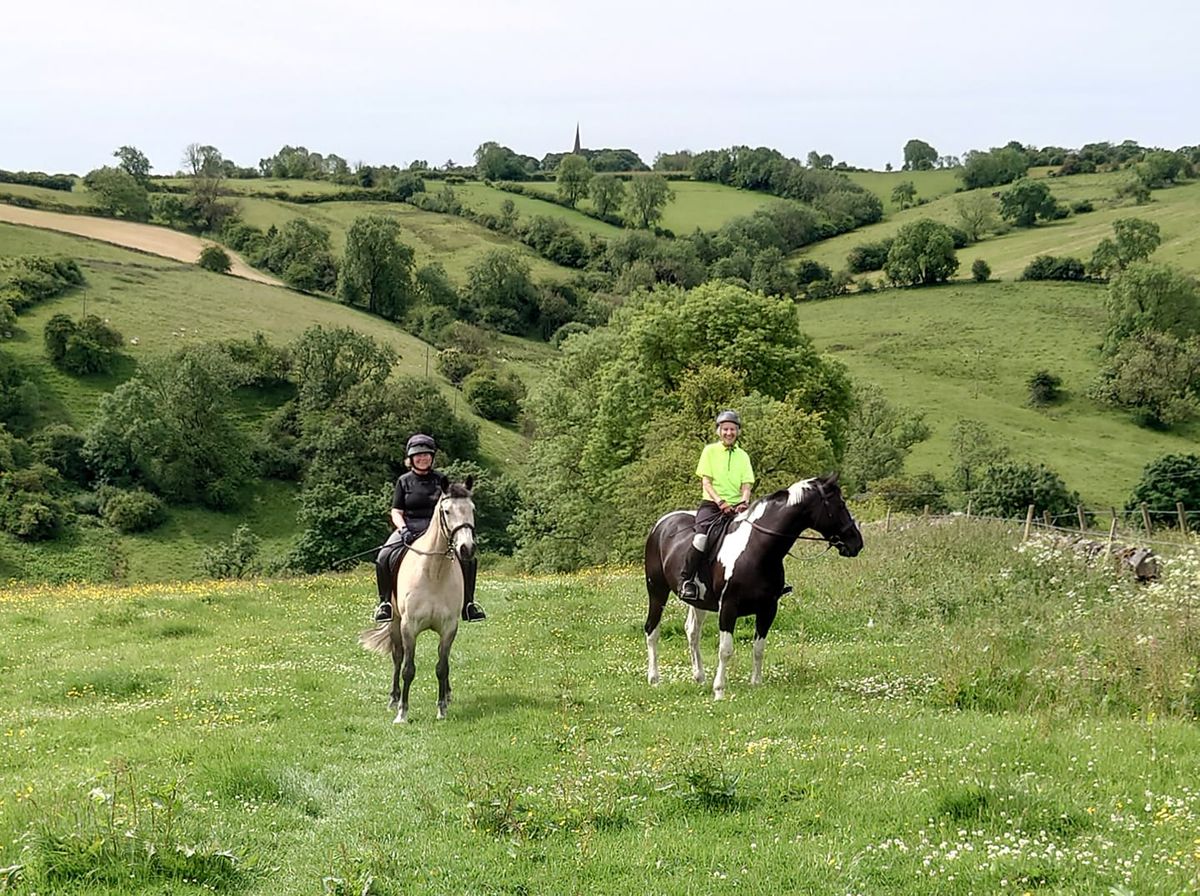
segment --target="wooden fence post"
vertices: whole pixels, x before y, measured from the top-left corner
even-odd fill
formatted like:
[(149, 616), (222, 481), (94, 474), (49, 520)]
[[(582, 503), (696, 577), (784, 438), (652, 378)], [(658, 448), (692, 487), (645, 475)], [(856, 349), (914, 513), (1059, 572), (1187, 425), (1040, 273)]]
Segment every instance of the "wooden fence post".
[(1145, 531), (1147, 537), (1150, 537), (1152, 533), (1152, 529), (1150, 517), (1147, 504), (1143, 502), (1140, 506), (1143, 523)]
[(890, 508), (888, 508), (885, 518), (885, 525), (884, 532), (890, 532), (890, 524), (892, 512)]
[(1182, 534), (1187, 535), (1188, 533), (1188, 529), (1186, 513), (1182, 502), (1177, 502), (1176, 507), (1179, 523), (1179, 527)]
[(928, 522), (930, 514), (930, 505), (925, 503), (924, 507), (923, 516), (925, 521)]
[(970, 518), (972, 514), (972, 501), (973, 500), (969, 499), (966, 508), (966, 517)]
[(1077, 506), (1077, 513), (1079, 524), (1080, 532), (1086, 531), (1086, 515), (1083, 507), (1081, 504)]
[(1109, 556), (1112, 554), (1117, 527), (1117, 519), (1115, 513), (1110, 525), (1106, 552)]
[(1051, 514), (1048, 509), (1043, 511), (1043, 521), (1045, 525), (1048, 529), (1052, 527), (1053, 523)]
[(1030, 536), (1033, 521), (1034, 511), (1034, 505), (1030, 504), (1028, 507), (1026, 519), (1024, 528), (1023, 541), (1027, 541)]

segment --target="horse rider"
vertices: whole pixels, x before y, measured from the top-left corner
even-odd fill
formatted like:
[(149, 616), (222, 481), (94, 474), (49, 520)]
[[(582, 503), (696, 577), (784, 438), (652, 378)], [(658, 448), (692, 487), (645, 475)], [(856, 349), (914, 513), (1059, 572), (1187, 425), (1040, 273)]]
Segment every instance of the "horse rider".
[(755, 477), (749, 455), (737, 443), (741, 429), (741, 418), (735, 410), (724, 410), (716, 416), (717, 442), (708, 444), (702, 449), (695, 473), (700, 477), (704, 498), (696, 512), (692, 544), (684, 561), (678, 593), (681, 599), (693, 600), (698, 597), (697, 575), (708, 543), (710, 529), (722, 515), (731, 516), (747, 509)]
[[(393, 618), (392, 600), (397, 571), (401, 560), (408, 547), (429, 527), (438, 498), (449, 490), (448, 477), (433, 468), (437, 446), (435, 440), (429, 435), (419, 433), (411, 436), (406, 445), (405, 466), (409, 469), (396, 480), (390, 516), (395, 530), (380, 549), (376, 559), (376, 572), (379, 604), (374, 618), (376, 622), (387, 622)], [(477, 559), (462, 562), (464, 593), (462, 619), (469, 621), (485, 620), (486, 614), (474, 601), (477, 566)]]

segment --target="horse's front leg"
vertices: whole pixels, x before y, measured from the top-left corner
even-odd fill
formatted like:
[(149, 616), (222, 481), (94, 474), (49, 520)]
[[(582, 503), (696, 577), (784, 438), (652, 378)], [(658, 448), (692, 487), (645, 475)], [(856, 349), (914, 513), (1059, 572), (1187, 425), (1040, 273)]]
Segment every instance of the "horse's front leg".
[(392, 623), (391, 638), (393, 665), (393, 674), (389, 705), (389, 709), (395, 709), (399, 706), (401, 697), (400, 686), (400, 678), (401, 670), (404, 660), (403, 648), (398, 629), (399, 624), (398, 620)]
[(777, 603), (761, 610), (755, 617), (755, 637), (753, 643), (753, 667), (750, 681), (752, 685), (759, 685), (762, 681), (762, 669), (766, 638), (777, 612), (778, 607)]
[(714, 678), (713, 692), (715, 701), (723, 699), (728, 677), (728, 669), (733, 653), (733, 634), (737, 619), (737, 615), (731, 602), (723, 601), (719, 615), (718, 665)]
[(408, 719), (409, 695), (411, 683), (415, 675), (415, 634), (401, 626), (401, 637), (403, 648), (403, 666), (401, 670), (403, 684), (398, 714), (393, 723), (400, 724), (407, 723)]
[(447, 633), (443, 634), (439, 642), (438, 659), (436, 670), (438, 682), (438, 719), (443, 721), (446, 717), (447, 709), (450, 699), (449, 660), (450, 650), (457, 632), (457, 625), (454, 625)]
[(688, 612), (685, 622), (685, 626), (691, 659), (693, 678), (697, 683), (703, 684), (706, 678), (701, 655), (701, 636), (703, 624), (707, 611), (694, 606), (689, 606)]
[(660, 634), (661, 621), (668, 594), (665, 588), (658, 585), (647, 575), (647, 586), (649, 598), (647, 618), (644, 627), (647, 649), (647, 679), (650, 685), (657, 685), (660, 681), (658, 662), (658, 645)]

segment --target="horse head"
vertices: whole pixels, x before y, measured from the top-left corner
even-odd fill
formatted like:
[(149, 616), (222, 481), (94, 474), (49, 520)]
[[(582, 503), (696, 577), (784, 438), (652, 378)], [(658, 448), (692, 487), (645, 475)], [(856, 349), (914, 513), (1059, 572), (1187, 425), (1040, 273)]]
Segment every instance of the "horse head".
[(822, 535), (828, 543), (836, 549), (842, 557), (855, 557), (863, 548), (863, 535), (846, 504), (838, 484), (838, 473), (835, 472), (824, 477), (819, 477), (812, 481), (819, 499), (819, 504), (814, 504), (812, 527)]
[(451, 483), (449, 489), (441, 498), (438, 505), (439, 523), (450, 545), (450, 549), (457, 555), (460, 561), (469, 561), (476, 551), (475, 532), (475, 508), (472, 498), (473, 476), (468, 476), (464, 483)]

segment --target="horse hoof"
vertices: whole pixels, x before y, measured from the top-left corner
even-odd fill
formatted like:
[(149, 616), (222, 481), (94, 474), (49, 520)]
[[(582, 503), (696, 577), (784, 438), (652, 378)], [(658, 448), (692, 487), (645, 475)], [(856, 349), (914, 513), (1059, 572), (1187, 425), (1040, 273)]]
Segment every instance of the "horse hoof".
[(402, 711), (395, 717), (393, 724), (399, 725), (408, 723), (407, 714)]
[(660, 683), (660, 678), (657, 674), (648, 675), (648, 683), (652, 686), (658, 686)]
[(722, 701), (724, 698), (724, 691), (714, 691), (713, 696), (714, 702), (718, 701)]

